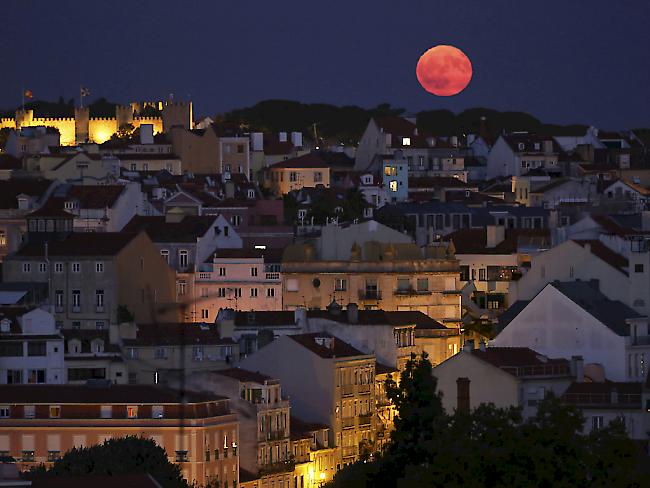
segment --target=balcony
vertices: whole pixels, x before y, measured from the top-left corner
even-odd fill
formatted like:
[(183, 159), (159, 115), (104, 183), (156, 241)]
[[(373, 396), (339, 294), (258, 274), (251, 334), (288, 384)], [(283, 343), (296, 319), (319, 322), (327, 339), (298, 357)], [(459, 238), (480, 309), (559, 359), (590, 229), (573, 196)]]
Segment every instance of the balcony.
[(285, 439), (287, 436), (284, 430), (274, 430), (270, 431), (266, 431), (266, 440), (278, 440)]
[(373, 290), (368, 289), (364, 290), (360, 290), (358, 295), (359, 299), (359, 300), (370, 301), (377, 301), (382, 299), (381, 292), (382, 291), (377, 290)]
[(271, 281), (279, 281), (280, 279), (280, 273), (276, 272), (268, 272), (264, 275), (266, 276), (266, 280)]
[(354, 389), (354, 385), (345, 385), (341, 387), (341, 396), (346, 397), (350, 396), (354, 396), (355, 391)]
[(346, 418), (342, 418), (341, 421), (341, 427), (344, 429), (349, 428), (353, 428), (355, 425), (355, 417), (348, 417)]
[(372, 385), (368, 384), (360, 384), (362, 385), (358, 385), (358, 393), (363, 394), (365, 394), (370, 393)]
[(371, 413), (366, 415), (360, 415), (359, 418), (359, 426), (370, 426), (372, 422), (372, 417)]
[(411, 287), (412, 288), (406, 288), (398, 289), (394, 290), (393, 294), (396, 296), (402, 296), (406, 297), (407, 296), (430, 295), (433, 293), (429, 290), (417, 290)]
[(295, 470), (295, 461), (291, 460), (282, 461), (266, 464), (260, 468), (259, 473), (260, 476), (279, 473), (292, 472)]
[(342, 450), (342, 456), (345, 460), (345, 458), (356, 457), (358, 453), (358, 447), (354, 446), (349, 446), (351, 447), (343, 447)]

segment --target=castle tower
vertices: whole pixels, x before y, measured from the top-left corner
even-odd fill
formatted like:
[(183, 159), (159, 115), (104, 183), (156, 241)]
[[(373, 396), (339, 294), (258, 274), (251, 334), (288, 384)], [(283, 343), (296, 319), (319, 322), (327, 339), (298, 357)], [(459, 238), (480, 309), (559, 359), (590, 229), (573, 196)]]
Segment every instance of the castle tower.
[(134, 110), (132, 106), (126, 106), (118, 105), (116, 108), (116, 121), (118, 130), (123, 126), (130, 124), (133, 125), (133, 114)]
[(163, 132), (168, 132), (173, 127), (179, 126), (189, 130), (193, 128), (193, 111), (192, 102), (172, 102), (170, 101), (165, 103), (162, 110)]
[(89, 107), (84, 107), (82, 108), (75, 108), (75, 139), (77, 144), (84, 143), (88, 141), (89, 137)]
[(33, 125), (34, 113), (33, 109), (21, 110), (20, 109), (16, 111), (15, 117), (16, 125), (16, 129), (19, 130), (22, 126), (28, 127)]

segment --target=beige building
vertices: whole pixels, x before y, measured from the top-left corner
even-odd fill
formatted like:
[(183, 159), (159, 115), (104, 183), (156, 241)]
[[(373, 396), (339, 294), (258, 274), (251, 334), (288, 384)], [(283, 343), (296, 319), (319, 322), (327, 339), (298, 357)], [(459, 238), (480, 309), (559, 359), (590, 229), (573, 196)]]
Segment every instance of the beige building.
[(459, 270), (453, 247), (444, 243), (420, 248), (417, 244), (367, 241), (361, 245), (354, 242), (348, 254), (324, 260), (311, 243), (290, 245), (285, 249), (282, 265), (283, 295), (283, 308), (288, 311), (301, 307), (312, 309), (325, 309), (333, 299), (345, 307), (350, 303), (357, 303), (360, 309), (394, 311), (420, 311), (443, 324), (458, 324), (461, 317), (461, 298), (458, 286)]
[(217, 125), (213, 124), (205, 129), (188, 130), (180, 127), (172, 129), (169, 136), (172, 142), (174, 153), (181, 159), (183, 170), (193, 173), (243, 174), (250, 179), (250, 163), (249, 138), (224, 134)]
[[(361, 458), (365, 452), (374, 452), (376, 439), (375, 422), (375, 355), (365, 354), (338, 338), (326, 333), (311, 333), (280, 337), (242, 360), (241, 366), (249, 370), (260, 371), (279, 379), (291, 399), (292, 413), (309, 422), (323, 423), (330, 427), (329, 445), (341, 448), (341, 460), (336, 465), (353, 463)], [(278, 361), (279, 356), (286, 360)]]
[(524, 417), (534, 415), (537, 409), (537, 403), (545, 397), (548, 392), (552, 392), (559, 397), (576, 377), (582, 374), (583, 366), (582, 357), (576, 357), (572, 360), (551, 358), (525, 347), (486, 347), (482, 342), (478, 349), (474, 349), (474, 342), (470, 340), (465, 343), (463, 351), (435, 367), (433, 373), (438, 381), (438, 389), (442, 394), (442, 405), (448, 413), (458, 410), (466, 411), (477, 407), (482, 404), (491, 403), (500, 408), (515, 407), (522, 407)]
[(308, 154), (276, 163), (270, 166), (266, 170), (264, 186), (270, 189), (275, 195), (280, 196), (284, 195), (294, 190), (298, 190), (302, 188), (313, 188), (319, 185), (330, 188), (330, 168), (318, 154), (312, 153)]
[(178, 391), (151, 386), (98, 384), (91, 386), (51, 385), (0, 385), (0, 456), (13, 456), (24, 471), (42, 464), (49, 466), (66, 452), (74, 447), (89, 447), (109, 439), (127, 436), (140, 436), (152, 439), (166, 451), (170, 462), (179, 463), (185, 480), (201, 485), (217, 481), (225, 486), (235, 486), (238, 481), (238, 455), (239, 427), (236, 415), (230, 411), (228, 399), (214, 394), (185, 393), (185, 403), (181, 404), (181, 395)]
[(48, 235), (52, 237), (58, 235), (54, 231), (57, 219), (44, 217), (40, 229), (52, 232), (29, 232), (29, 243), (17, 252), (5, 258), (3, 269), (4, 282), (39, 283), (49, 284), (49, 305), (53, 307), (55, 317), (59, 325), (64, 328), (107, 329), (109, 325), (121, 322), (118, 309), (125, 307), (134, 317), (137, 322), (149, 323), (157, 321), (177, 321), (178, 311), (175, 302), (174, 272), (167, 264), (145, 232), (135, 233), (84, 233), (60, 234), (58, 240), (50, 240), (46, 249), (43, 240)]

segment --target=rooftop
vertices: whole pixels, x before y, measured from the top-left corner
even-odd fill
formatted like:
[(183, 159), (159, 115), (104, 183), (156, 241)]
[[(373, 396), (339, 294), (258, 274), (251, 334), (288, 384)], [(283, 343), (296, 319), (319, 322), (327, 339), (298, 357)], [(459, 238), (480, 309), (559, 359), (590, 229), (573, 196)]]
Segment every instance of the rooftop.
[(351, 345), (332, 335), (327, 333), (307, 333), (309, 334), (289, 335), (288, 337), (309, 350), (323, 359), (352, 357), (363, 356), (369, 356)]
[(153, 242), (195, 242), (199, 237), (203, 237), (211, 228), (217, 217), (215, 216), (199, 216), (187, 215), (179, 222), (167, 222), (165, 216), (138, 216), (136, 215), (127, 223), (122, 232), (138, 232), (144, 229)]
[[(118, 254), (139, 234), (122, 231), (124, 232), (106, 233), (73, 233), (68, 236), (62, 241), (50, 241), (48, 247), (48, 252), (50, 256), (113, 256)], [(28, 257), (44, 257), (44, 246), (40, 243), (29, 243), (8, 259)]]
[(215, 371), (215, 373), (224, 376), (235, 379), (241, 382), (252, 382), (257, 383), (263, 385), (269, 382), (273, 382), (277, 383), (277, 381), (270, 377), (265, 375), (258, 372), (254, 372), (247, 370), (239, 368), (231, 368)]
[(525, 376), (547, 376), (551, 375), (556, 376), (566, 376), (570, 374), (570, 362), (562, 358), (550, 358), (526, 347), (487, 347), (483, 349), (474, 349), (471, 351), (472, 355), (501, 369), (508, 373), (518, 377)]
[(310, 153), (298, 157), (279, 162), (269, 166), (269, 169), (274, 169), (297, 168), (297, 169), (312, 168), (316, 169), (321, 168), (329, 168), (328, 164), (324, 161), (320, 155), (316, 153)]
[(137, 324), (136, 339), (123, 339), (124, 344), (128, 346), (158, 346), (187, 344), (188, 345), (198, 344), (205, 345), (218, 345), (222, 344), (227, 345), (234, 344), (231, 338), (221, 338), (216, 324), (202, 323), (153, 323), (151, 324)]

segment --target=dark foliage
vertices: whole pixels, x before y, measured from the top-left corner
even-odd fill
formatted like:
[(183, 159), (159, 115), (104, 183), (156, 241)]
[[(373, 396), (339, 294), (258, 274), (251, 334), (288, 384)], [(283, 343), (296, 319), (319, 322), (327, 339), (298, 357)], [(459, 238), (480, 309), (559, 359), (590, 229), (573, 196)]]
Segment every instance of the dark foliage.
[(518, 408), (497, 408), (493, 405), (483, 405), (469, 413), (456, 412), (452, 416), (444, 413), (430, 364), (425, 355), (419, 359), (413, 356), (402, 373), (399, 386), (389, 379), (386, 390), (398, 412), (389, 445), (373, 462), (360, 462), (339, 471), (330, 487), (462, 487), (467, 488), (568, 487), (648, 487), (648, 469), (645, 455), (634, 441), (629, 439), (621, 423), (614, 422), (605, 428), (586, 435), (582, 432), (584, 421), (581, 411), (563, 404), (551, 394), (540, 403), (535, 417), (524, 421)]
[(153, 440), (130, 436), (125, 438), (110, 439), (101, 444), (94, 445), (90, 447), (74, 448), (66, 453), (61, 459), (56, 461), (50, 469), (46, 469), (42, 466), (31, 471), (26, 477), (32, 479), (55, 477), (132, 474), (148, 473), (153, 477), (163, 486), (167, 488), (188, 488), (189, 486), (182, 477), (179, 465), (169, 462), (165, 450), (156, 444)]

